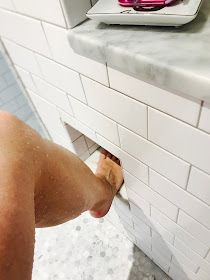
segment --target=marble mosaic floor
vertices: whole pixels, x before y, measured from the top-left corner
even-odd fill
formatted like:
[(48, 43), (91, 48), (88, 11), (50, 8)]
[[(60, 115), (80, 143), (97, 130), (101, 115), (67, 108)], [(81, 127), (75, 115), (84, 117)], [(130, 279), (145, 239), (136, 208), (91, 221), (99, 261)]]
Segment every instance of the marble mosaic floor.
[[(78, 218), (63, 225), (54, 228), (40, 229), (36, 229), (36, 243), (33, 274), (33, 280), (101, 280), (169, 280), (169, 279), (161, 270), (134, 245), (128, 240), (116, 214), (113, 207), (111, 209), (111, 215), (115, 215), (115, 227), (106, 219), (94, 219), (86, 212)], [(97, 151), (92, 157), (87, 160), (87, 164), (94, 170), (98, 155)]]

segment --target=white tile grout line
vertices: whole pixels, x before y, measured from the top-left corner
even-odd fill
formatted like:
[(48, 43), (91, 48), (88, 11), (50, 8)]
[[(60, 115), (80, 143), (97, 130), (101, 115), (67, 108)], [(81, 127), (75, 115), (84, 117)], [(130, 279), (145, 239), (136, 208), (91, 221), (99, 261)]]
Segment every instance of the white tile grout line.
[(66, 8), (64, 8), (62, 0), (58, 0), (61, 8), (62, 15), (63, 15), (66, 27), (67, 30), (68, 28), (68, 21), (65, 14), (64, 9)]
[[(136, 175), (130, 174), (133, 176), (137, 179), (141, 181), (144, 184), (148, 186), (150, 186), (149, 183), (150, 185), (149, 179), (150, 181), (149, 170), (150, 169), (154, 171), (166, 179), (170, 182), (174, 184), (178, 187), (182, 189), (184, 191), (185, 191), (191, 195), (196, 198), (203, 203), (208, 206), (209, 206), (209, 205), (198, 197), (194, 195), (189, 192), (188, 191), (187, 189), (183, 188), (176, 183), (170, 179), (168, 178), (164, 175), (152, 168), (148, 165), (137, 158), (126, 151), (123, 150), (111, 142), (110, 142), (111, 141), (98, 133), (96, 134), (98, 134), (105, 139), (113, 145), (117, 147), (116, 148), (120, 149), (136, 160), (148, 167), (148, 184), (147, 184), (140, 179), (135, 176)], [(208, 175), (209, 175), (209, 174), (200, 169), (196, 167), (197, 169), (202, 171), (204, 173)], [(130, 171), (125, 170), (128, 172)]]
[(52, 59), (54, 59), (52, 50), (51, 49), (48, 39), (46, 34), (45, 29), (43, 25), (43, 23), (44, 22), (40, 21), (42, 30), (44, 34), (44, 36), (46, 40), (49, 52)]
[[(43, 54), (28, 48), (16, 42), (9, 38), (3, 37), (6, 39), (17, 45), (22, 47), (33, 52), (36, 58), (36, 55), (37, 54), (53, 62), (58, 64), (75, 72), (80, 74), (80, 75), (85, 77), (91, 80), (96, 82), (101, 85), (106, 87), (111, 89), (129, 98), (147, 106), (148, 108), (152, 108), (162, 113), (188, 125), (208, 135), (210, 134), (210, 133), (207, 132), (201, 129), (195, 125), (193, 125), (177, 117), (154, 107), (150, 105), (150, 107), (147, 103), (140, 101), (139, 100), (124, 93), (111, 87), (112, 86), (107, 87), (108, 86), (99, 81), (95, 80), (92, 78), (82, 73), (75, 70), (75, 69), (68, 66), (60, 62), (52, 57), (51, 59), (50, 57), (43, 55)], [(16, 65), (27, 71), (29, 70), (27, 70), (18, 65)], [(104, 63), (100, 63), (102, 64), (108, 69)], [(203, 102), (205, 101), (202, 101), (198, 99), (198, 101)], [(108, 76), (108, 83), (109, 81), (109, 74)], [(39, 65), (37, 58), (36, 60)], [(44, 77), (43, 75), (42, 79)], [(185, 97), (186, 99), (188, 98), (186, 97)], [(32, 74), (34, 75), (33, 72)], [(189, 97), (188, 99), (190, 99)]]
[[(193, 217), (188, 213), (182, 209), (180, 208), (174, 203), (169, 200), (159, 193), (153, 189), (152, 189), (153, 191), (162, 197), (166, 200), (170, 202), (171, 204), (176, 206), (178, 209), (179, 211), (180, 209), (194, 220), (200, 224), (201, 225), (208, 230), (209, 230), (208, 228), (195, 218)], [(161, 213), (173, 222), (175, 223), (180, 226), (182, 228), (179, 224), (177, 224), (177, 222), (173, 220), (170, 218), (165, 214), (158, 208), (158, 209)], [(137, 196), (141, 197), (141, 196), (132, 189), (132, 190)], [(154, 206), (151, 202), (147, 201), (148, 202), (155, 208), (157, 208), (157, 207)], [(135, 176), (131, 174), (127, 171), (130, 175), (136, 178)], [(204, 243), (200, 241), (202, 243), (204, 244), (202, 245), (208, 246)], [(142, 182), (142, 181), (137, 178), (138, 180)], [(182, 190), (184, 191), (183, 188)], [(143, 196), (142, 198), (144, 199)]]
[(121, 142), (119, 130), (119, 125), (120, 124), (116, 123), (117, 129), (118, 138), (119, 142), (119, 147), (121, 150)]
[[(149, 142), (158, 147), (164, 151), (174, 156), (178, 159), (184, 162), (189, 164), (189, 169), (191, 165), (193, 166), (204, 173), (207, 173), (205, 174), (210, 175), (210, 173), (207, 172), (203, 170), (199, 167), (195, 165), (194, 165), (190, 162), (182, 158), (176, 154), (169, 151), (165, 149), (159, 145), (155, 143), (151, 140), (148, 140)], [(143, 137), (141, 136), (140, 136), (137, 134), (133, 132), (136, 136)], [(126, 126), (125, 128), (127, 129)], [(130, 131), (132, 132), (131, 129)]]
[(192, 165), (190, 165), (189, 170), (188, 176), (186, 182), (185, 190), (189, 191), (188, 190), (188, 187), (191, 173), (192, 167)]
[[(183, 158), (178, 157), (177, 155), (170, 152), (169, 153), (171, 154), (182, 160), (188, 163), (190, 162), (187, 162), (188, 161), (181, 159)], [(151, 141), (148, 141), (159, 147), (163, 150), (168, 152), (168, 151), (164, 149), (160, 146), (159, 146)], [(56, 62), (57, 63), (67, 68), (72, 69), (66, 66), (61, 64), (62, 63)], [(198, 169), (205, 173), (209, 175), (209, 174), (205, 172), (201, 169), (197, 167)], [(55, 61), (47, 57), (46, 58), (53, 61), (54, 63)], [(138, 137), (139, 135), (134, 132)], [(143, 103), (141, 102), (137, 100), (139, 103)], [(108, 118), (110, 118), (105, 115), (104, 116)], [(174, 183), (174, 182), (169, 179), (170, 181)], [(95, 109), (89, 106), (91, 108), (95, 110)], [(78, 73), (77, 71), (73, 70), (74, 71)], [(194, 126), (191, 127), (196, 128)], [(18, 45), (20, 44), (15, 43)], [(41, 55), (44, 57), (46, 56)], [(23, 69), (25, 68), (20, 67)], [(164, 113), (167, 115), (169, 114)], [(38, 65), (39, 65), (39, 64), (37, 61)], [(83, 75), (83, 76), (87, 77), (84, 75)], [(189, 124), (188, 124), (188, 125), (192, 126)], [(28, 72), (27, 69), (26, 71)], [(103, 115), (102, 112), (101, 114)], [(107, 140), (109, 141), (108, 138)], [(36, 54), (36, 52), (34, 53)], [(34, 56), (36, 57), (36, 55)], [(142, 137), (141, 135), (140, 137)], [(11, 40), (10, 39), (10, 41), (11, 41)], [(25, 47), (24, 46), (24, 48), (25, 48)], [(27, 49), (27, 48), (26, 47), (26, 49)], [(34, 51), (33, 50), (33, 52), (34, 52)], [(30, 73), (30, 72), (29, 71), (29, 73)], [(34, 74), (33, 73), (33, 75), (34, 75)], [(35, 74), (35, 76), (36, 76), (36, 75)], [(92, 80), (92, 79), (91, 78), (91, 80)], [(99, 82), (98, 81), (98, 83), (99, 83)], [(50, 84), (50, 83), (49, 82), (49, 84)], [(103, 84), (102, 83), (102, 85), (103, 85)], [(53, 84), (53, 86), (54, 86), (54, 85)], [(123, 94), (123, 93), (122, 92), (122, 94)], [(126, 96), (127, 96), (127, 95), (126, 94)], [(74, 98), (74, 97), (73, 96), (73, 98)], [(129, 96), (129, 98), (130, 98), (130, 97)], [(132, 99), (132, 98), (131, 97), (131, 99)], [(80, 102), (81, 102), (81, 101), (80, 100)], [(157, 110), (157, 109), (156, 108), (156, 110)], [(159, 110), (158, 109), (158, 111), (159, 111)], [(176, 119), (176, 118), (175, 117), (175, 119)], [(112, 120), (112, 119), (111, 118), (111, 120)], [(184, 121), (183, 120), (183, 122), (184, 122)], [(167, 177), (167, 179), (168, 179), (168, 178)], [(177, 184), (177, 186), (178, 186), (178, 185)], [(202, 200), (202, 202), (203, 202), (203, 201)]]
[(177, 205), (178, 209), (176, 219), (175, 223), (176, 222), (178, 225), (178, 220), (180, 212), (180, 209)]
[(105, 63), (106, 69), (107, 78), (108, 84), (108, 88), (111, 88), (110, 80), (109, 75), (108, 67), (107, 63)]
[(201, 267), (200, 266), (196, 269), (195, 274), (196, 274), (200, 271)]
[[(106, 87), (107, 87), (107, 85), (99, 81), (95, 80), (73, 68), (64, 64), (56, 59), (50, 57), (45, 55), (44, 54), (37, 51), (33, 49), (31, 49), (21, 44), (16, 42), (10, 38), (8, 38), (4, 36), (1, 36), (5, 39), (9, 41), (18, 46), (30, 51), (31, 52), (33, 52), (35, 56), (38, 55), (39, 55), (55, 63), (73, 71), (80, 74), (85, 77), (90, 79)], [(106, 66), (105, 63), (99, 63), (105, 67)], [(71, 49), (70, 43), (69, 46)], [(20, 67), (22, 66), (16, 65)], [(124, 93), (118, 92), (122, 94)], [(75, 55), (77, 55), (76, 52)], [(64, 27), (63, 29), (65, 30)], [(24, 67), (23, 69), (25, 70)], [(139, 100), (138, 102), (140, 102)]]
[(196, 128), (198, 128), (200, 121), (202, 110), (203, 109), (204, 101), (201, 101), (200, 108), (199, 107), (199, 112), (197, 121)]
[(146, 134), (146, 138), (149, 142), (149, 107), (148, 104), (146, 108), (147, 114), (147, 121), (146, 119), (147, 123), (147, 129), (146, 127), (147, 131)]
[[(36, 17), (31, 15), (26, 14), (19, 11), (18, 12), (15, 6), (12, 1), (13, 7), (14, 5), (15, 10), (13, 10), (6, 8), (0, 7), (0, 10), (12, 13), (19, 16), (23, 16), (23, 17), (31, 19), (38, 22), (43, 21), (45, 23), (54, 25), (54, 26), (68, 30), (68, 29), (72, 29), (67, 27), (69, 26), (66, 26), (66, 27), (50, 21), (45, 20), (41, 18)], [(65, 20), (66, 22), (66, 19)]]
[[(92, 78), (80, 72), (79, 72), (73, 68), (70, 67), (53, 58), (53, 57), (51, 58), (38, 52), (34, 50), (24, 46), (7, 37), (4, 36), (2, 37), (21, 47), (31, 51), (36, 55), (37, 54), (53, 62), (58, 64), (75, 72), (80, 74), (80, 75), (85, 77), (91, 80), (96, 82), (101, 85), (106, 87), (111, 89), (129, 98), (147, 106), (165, 114), (166, 115), (171, 117), (188, 125), (196, 129), (197, 128), (198, 130), (207, 134), (210, 134), (206, 132), (187, 122), (186, 121), (179, 118), (154, 107), (144, 102), (140, 101), (139, 100), (124, 93), (111, 87), (107, 87), (108, 86), (99, 81), (95, 80)], [(106, 63), (100, 63), (103, 64), (106, 68)], [(198, 99), (198, 101), (203, 102), (205, 101), (202, 101)], [(22, 66), (17, 65), (17, 66), (21, 67)], [(109, 80), (109, 76), (108, 74), (108, 78)], [(23, 69), (25, 70), (26, 69), (22, 68)], [(190, 98), (190, 97), (188, 98), (189, 100)], [(187, 100), (187, 97), (185, 97), (186, 98)], [(28, 71), (27, 69), (26, 71)], [(38, 64), (38, 61), (37, 62)]]
[[(130, 156), (143, 164), (148, 167), (148, 186), (149, 184), (149, 177), (150, 179), (149, 173), (149, 169), (153, 170), (158, 173), (158, 174), (162, 176), (175, 185), (188, 193), (192, 195), (190, 192), (188, 192), (186, 188), (183, 188), (173, 181), (160, 173), (154, 169), (153, 169), (145, 163), (139, 160), (139, 159), (125, 151), (123, 152), (127, 153)], [(117, 146), (114, 144), (108, 139), (98, 133), (97, 134), (104, 138), (113, 145), (117, 147), (115, 148), (121, 149), (123, 151), (121, 148), (122, 147)], [(196, 196), (193, 195), (193, 197), (197, 198), (200, 201), (206, 205), (208, 205), (208, 204)], [(134, 175), (132, 175), (146, 185), (145, 182), (142, 181)], [(200, 170), (204, 173), (210, 175), (202, 170), (202, 169), (195, 167)], [(161, 147), (160, 147), (162, 150), (168, 152), (169, 154), (171, 153), (165, 150)], [(79, 120), (80, 122), (88, 127), (87, 125)], [(190, 163), (189, 171), (192, 166)], [(119, 124), (117, 123), (116, 123), (118, 128)], [(189, 178), (190, 172), (188, 175), (188, 180)], [(180, 158), (175, 155), (176, 157), (180, 159)], [(153, 143), (153, 144), (157, 146), (157, 145)], [(78, 120), (77, 118), (74, 119)], [(135, 134), (138, 136), (140, 135)], [(181, 159), (181, 160), (185, 161), (182, 159)], [(172, 155), (174, 155), (173, 153)]]
[(204, 258), (205, 260), (210, 252), (210, 249), (209, 249)]
[(90, 107), (88, 103), (88, 102), (85, 89), (83, 84), (82, 77), (82, 76), (79, 72), (79, 78), (82, 86), (83, 92), (85, 97), (86, 103), (82, 102), (83, 103), (87, 105), (89, 106), (87, 107)]

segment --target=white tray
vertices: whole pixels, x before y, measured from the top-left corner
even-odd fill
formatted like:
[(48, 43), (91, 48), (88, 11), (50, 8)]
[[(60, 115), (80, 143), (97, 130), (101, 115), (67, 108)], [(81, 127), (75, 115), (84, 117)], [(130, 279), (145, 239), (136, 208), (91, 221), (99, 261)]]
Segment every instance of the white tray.
[(99, 0), (92, 9), (88, 11), (87, 16), (92, 19), (109, 24), (135, 25), (172, 26), (179, 26), (190, 22), (195, 19), (198, 13), (201, 6), (202, 0), (181, 0), (176, 3), (172, 6), (166, 7), (162, 9), (157, 11), (149, 12), (136, 11), (131, 7), (122, 7), (119, 5), (117, 0)]

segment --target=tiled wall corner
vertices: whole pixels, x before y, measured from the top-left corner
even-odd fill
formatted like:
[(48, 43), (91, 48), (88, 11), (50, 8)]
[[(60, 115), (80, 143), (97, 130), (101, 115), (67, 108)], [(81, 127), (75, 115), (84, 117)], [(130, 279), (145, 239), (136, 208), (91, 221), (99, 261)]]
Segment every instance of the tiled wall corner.
[(64, 12), (67, 22), (67, 27), (70, 28), (74, 27), (75, 26), (86, 19), (86, 15), (87, 11), (91, 8), (91, 1), (82, 0), (72, 1), (65, 0), (61, 0), (61, 2), (64, 8)]
[(208, 133), (210, 133), (210, 121), (209, 123), (210, 115), (210, 104), (208, 103), (204, 103), (202, 108), (199, 124), (199, 128), (207, 132)]

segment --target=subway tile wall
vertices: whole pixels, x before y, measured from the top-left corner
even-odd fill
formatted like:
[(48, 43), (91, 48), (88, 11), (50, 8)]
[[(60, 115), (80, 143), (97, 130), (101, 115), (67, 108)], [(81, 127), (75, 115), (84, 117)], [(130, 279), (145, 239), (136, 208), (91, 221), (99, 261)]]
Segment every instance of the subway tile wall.
[[(15, 73), (11, 68), (5, 52), (2, 46), (0, 44), (0, 110), (9, 112), (13, 114), (33, 128), (44, 137), (49, 137), (39, 117), (34, 108), (28, 99), (28, 97), (23, 93), (23, 89), (17, 81), (17, 77)], [(19, 68), (20, 72), (19, 73), (26, 83), (28, 86), (29, 82), (25, 76), (25, 70)]]
[[(67, 35), (70, 19), (74, 7), (64, 5), (57, 7), (58, 1), (51, 1), (52, 14), (47, 14), (46, 9), (40, 10), (38, 6), (45, 7), (49, 1), (38, 1), (35, 9), (30, 5), (30, 1), (22, 0), (8, 1), (0, 0), (0, 32), (1, 38), (28, 93), (53, 140), (82, 157), (88, 156), (97, 146), (93, 143), (100, 145), (121, 159), (125, 177), (125, 183), (128, 201), (124, 202), (116, 197), (114, 204), (121, 221), (130, 239), (163, 269), (173, 280), (209, 280), (210, 270), (210, 148), (209, 104), (198, 100), (177, 95), (144, 82), (99, 63), (75, 54), (68, 43)], [(0, 60), (0, 89), (2, 93), (10, 74), (2, 72), (4, 61)], [(1, 94), (0, 100), (6, 100), (7, 95)], [(12, 83), (10, 91), (18, 92)]]

